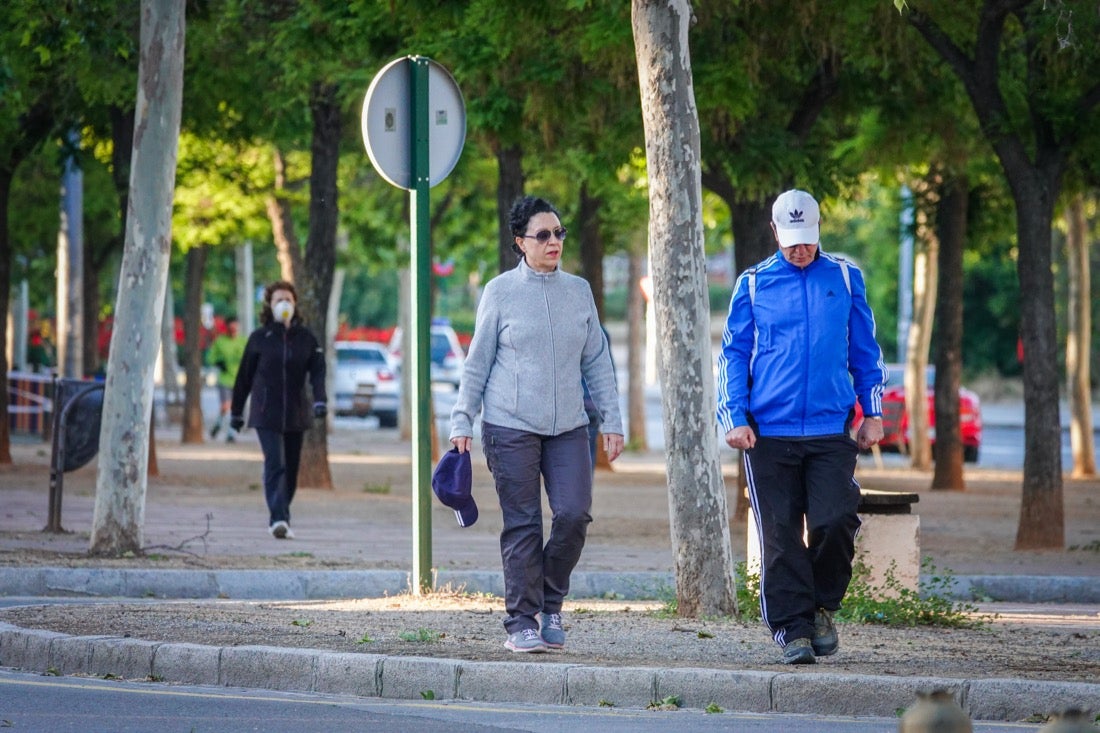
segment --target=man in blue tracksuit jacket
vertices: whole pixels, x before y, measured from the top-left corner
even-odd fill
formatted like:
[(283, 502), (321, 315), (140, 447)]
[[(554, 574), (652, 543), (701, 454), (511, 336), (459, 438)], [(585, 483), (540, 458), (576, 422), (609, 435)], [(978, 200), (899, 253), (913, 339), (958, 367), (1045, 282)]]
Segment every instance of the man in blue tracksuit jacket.
[[(859, 449), (868, 449), (882, 438), (881, 397), (887, 376), (861, 271), (853, 264), (819, 250), (819, 206), (811, 195), (795, 188), (780, 195), (773, 206), (772, 228), (779, 245), (778, 252), (740, 275), (734, 289), (718, 362), (718, 420), (729, 446), (743, 450), (749, 497), (757, 519), (761, 552), (761, 606), (763, 618), (782, 650), (785, 663), (804, 664), (835, 653), (840, 645), (831, 616), (839, 606), (851, 578), (860, 490), (853, 477)], [(865, 415), (854, 442), (849, 433), (857, 398)]]

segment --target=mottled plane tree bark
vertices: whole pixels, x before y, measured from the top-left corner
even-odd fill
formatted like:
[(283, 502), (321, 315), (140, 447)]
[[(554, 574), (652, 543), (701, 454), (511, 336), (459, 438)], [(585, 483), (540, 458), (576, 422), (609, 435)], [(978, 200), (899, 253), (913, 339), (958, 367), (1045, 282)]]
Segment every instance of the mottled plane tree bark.
[(632, 14), (649, 178), (650, 204), (649, 238), (658, 345), (669, 493), (671, 538), (679, 615), (687, 617), (737, 614), (728, 514), (714, 425), (715, 390), (710, 356), (709, 311), (703, 238), (699, 124), (694, 94), (688, 36), (692, 10), (687, 0), (632, 0)]

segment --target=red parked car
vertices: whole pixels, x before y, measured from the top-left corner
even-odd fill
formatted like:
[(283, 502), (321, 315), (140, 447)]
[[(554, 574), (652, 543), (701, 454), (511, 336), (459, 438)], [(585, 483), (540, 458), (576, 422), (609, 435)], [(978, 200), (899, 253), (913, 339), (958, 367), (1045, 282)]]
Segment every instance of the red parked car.
[[(907, 452), (909, 441), (908, 419), (905, 403), (904, 364), (889, 364), (890, 376), (882, 399), (884, 436), (879, 445), (882, 449)], [(964, 461), (974, 463), (978, 461), (982, 437), (982, 426), (980, 400), (977, 394), (961, 386), (959, 391), (960, 407), (960, 431), (964, 453)], [(928, 366), (927, 373), (928, 419), (931, 443), (935, 444), (934, 367)]]

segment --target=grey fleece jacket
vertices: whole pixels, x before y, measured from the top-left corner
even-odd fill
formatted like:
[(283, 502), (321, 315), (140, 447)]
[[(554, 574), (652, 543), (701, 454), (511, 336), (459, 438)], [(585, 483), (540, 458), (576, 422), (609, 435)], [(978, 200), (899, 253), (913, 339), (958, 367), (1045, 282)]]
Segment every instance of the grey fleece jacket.
[(480, 410), (486, 423), (553, 437), (589, 423), (583, 404), (582, 376), (602, 416), (602, 433), (623, 435), (616, 382), (609, 347), (600, 325), (589, 283), (582, 278), (556, 270), (549, 273), (534, 272), (522, 259), (516, 268), (495, 277), (486, 285), (478, 308), (474, 333), (465, 362), (458, 398), (451, 415), (450, 437), (473, 437), (473, 422)]

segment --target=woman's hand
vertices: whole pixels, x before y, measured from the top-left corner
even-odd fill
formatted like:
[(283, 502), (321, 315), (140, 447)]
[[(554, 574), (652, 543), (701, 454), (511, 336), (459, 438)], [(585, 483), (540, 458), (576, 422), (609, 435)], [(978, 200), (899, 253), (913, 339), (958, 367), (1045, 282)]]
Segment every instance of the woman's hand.
[(451, 442), (460, 454), (471, 450), (472, 444), (472, 438), (467, 436), (458, 436), (451, 439)]
[(609, 461), (610, 462), (614, 461), (623, 452), (624, 444), (624, 436), (617, 434), (604, 434), (604, 448)]

